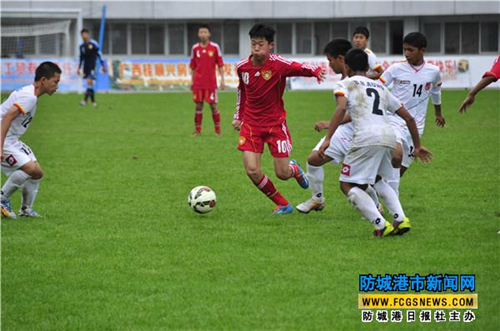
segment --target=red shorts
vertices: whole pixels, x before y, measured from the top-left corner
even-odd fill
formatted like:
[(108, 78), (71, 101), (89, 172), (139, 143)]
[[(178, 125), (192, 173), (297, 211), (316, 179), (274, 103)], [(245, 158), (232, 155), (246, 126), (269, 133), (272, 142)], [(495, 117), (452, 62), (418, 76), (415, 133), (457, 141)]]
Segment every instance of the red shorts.
[(193, 89), (193, 101), (197, 103), (201, 103), (205, 101), (206, 102), (211, 104), (213, 103), (217, 103), (217, 89)]
[(264, 143), (267, 143), (272, 156), (280, 158), (289, 157), (292, 147), (292, 143), (289, 131), (286, 122), (279, 125), (262, 127), (254, 126), (244, 123), (242, 124), (240, 133), (239, 135), (238, 150), (244, 151), (248, 151), (262, 154), (264, 149)]

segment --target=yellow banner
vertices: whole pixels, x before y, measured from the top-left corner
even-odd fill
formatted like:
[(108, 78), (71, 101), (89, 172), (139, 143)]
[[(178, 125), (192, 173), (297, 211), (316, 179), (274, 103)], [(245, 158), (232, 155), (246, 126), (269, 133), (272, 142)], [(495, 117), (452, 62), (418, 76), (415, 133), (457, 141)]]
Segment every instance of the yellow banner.
[(359, 294), (358, 299), (358, 305), (359, 309), (389, 308), (392, 309), (478, 309), (478, 294)]

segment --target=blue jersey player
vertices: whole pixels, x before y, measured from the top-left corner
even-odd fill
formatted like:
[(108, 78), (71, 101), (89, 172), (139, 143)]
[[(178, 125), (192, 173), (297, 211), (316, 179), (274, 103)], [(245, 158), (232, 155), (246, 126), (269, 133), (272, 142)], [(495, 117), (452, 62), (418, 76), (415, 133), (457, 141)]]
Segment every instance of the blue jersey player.
[(81, 70), (83, 66), (83, 78), (87, 80), (87, 89), (84, 98), (80, 103), (82, 106), (86, 106), (89, 96), (95, 108), (97, 105), (95, 101), (93, 82), (96, 78), (95, 68), (97, 59), (99, 59), (104, 72), (107, 72), (100, 54), (99, 46), (95, 40), (90, 39), (90, 35), (88, 29), (82, 29), (81, 34), (83, 42), (80, 46), (80, 60), (78, 72), (79, 75), (82, 75)]

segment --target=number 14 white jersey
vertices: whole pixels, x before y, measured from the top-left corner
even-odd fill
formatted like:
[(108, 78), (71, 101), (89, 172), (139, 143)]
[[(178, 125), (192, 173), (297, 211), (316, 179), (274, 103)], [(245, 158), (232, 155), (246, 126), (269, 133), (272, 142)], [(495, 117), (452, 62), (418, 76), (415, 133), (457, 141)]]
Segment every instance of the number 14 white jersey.
[[(382, 75), (380, 79), (386, 86), (393, 84), (391, 91), (394, 96), (399, 99), (414, 118), (420, 135), (423, 135), (429, 97), (433, 99), (433, 104), (438, 105), (441, 103), (441, 77), (439, 67), (425, 62), (420, 66), (416, 67), (411, 65), (406, 61), (392, 64)], [(401, 125), (405, 125), (404, 121), (399, 118), (392, 119)]]
[(13, 139), (13, 138), (18, 139), (25, 133), (35, 114), (37, 107), (37, 97), (35, 94), (34, 85), (28, 85), (16, 91), (12, 92), (6, 101), (1, 104), (1, 116), (2, 120), (7, 112), (14, 106), (17, 108), (20, 113), (12, 122), (9, 130), (6, 136), (6, 140)]
[(395, 148), (396, 144), (396, 137), (393, 129), (390, 125), (386, 115), (386, 111), (393, 113), (401, 107), (401, 103), (390, 93), (388, 89), (379, 82), (368, 78), (364, 76), (352, 76), (337, 83), (334, 88), (334, 94), (338, 96), (345, 96), (347, 99), (347, 112), (351, 115), (354, 130), (352, 147), (379, 146), (385, 146)]

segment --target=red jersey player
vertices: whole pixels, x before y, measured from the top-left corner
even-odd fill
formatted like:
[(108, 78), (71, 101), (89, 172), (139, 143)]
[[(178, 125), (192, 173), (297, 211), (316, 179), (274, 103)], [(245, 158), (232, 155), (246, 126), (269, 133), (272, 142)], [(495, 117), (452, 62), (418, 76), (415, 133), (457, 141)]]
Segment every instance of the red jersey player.
[(215, 127), (216, 134), (220, 135), (220, 114), (217, 107), (217, 90), (216, 67), (217, 65), (221, 78), (220, 89), (225, 90), (223, 63), (222, 54), (219, 45), (210, 41), (211, 31), (208, 25), (201, 25), (198, 30), (199, 43), (195, 44), (192, 48), (190, 65), (192, 80), (192, 85), (193, 99), (196, 104), (195, 115), (195, 131), (192, 136), (198, 136), (201, 132), (202, 117), (203, 101), (209, 103), (212, 111), (212, 115)]
[(243, 162), (247, 174), (254, 184), (277, 205), (273, 213), (280, 214), (293, 212), (292, 205), (282, 196), (268, 177), (261, 172), (261, 156), (266, 142), (274, 159), (274, 166), (277, 177), (282, 180), (287, 180), (294, 177), (302, 188), (307, 188), (309, 183), (305, 174), (295, 160), (289, 160), (292, 143), (286, 121), (286, 114), (282, 97), (286, 86), (286, 77), (297, 76), (317, 77), (319, 83), (325, 75), (319, 67), (299, 63), (288, 60), (276, 54), (270, 53), (274, 46), (274, 29), (258, 23), (250, 30), (251, 46), (251, 55), (237, 64), (237, 71), (239, 79), (237, 109), (232, 125), (236, 130), (240, 130), (238, 149), (243, 152)]

